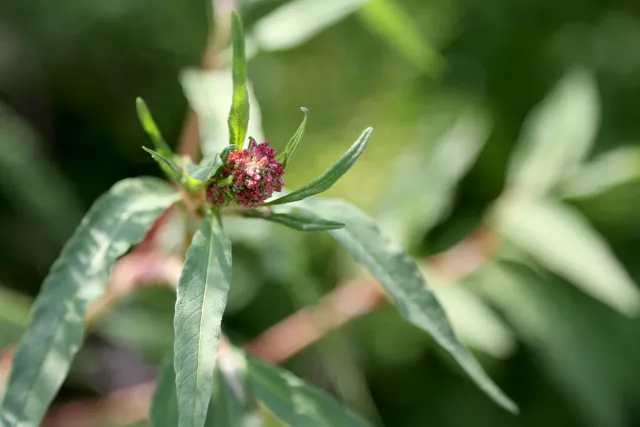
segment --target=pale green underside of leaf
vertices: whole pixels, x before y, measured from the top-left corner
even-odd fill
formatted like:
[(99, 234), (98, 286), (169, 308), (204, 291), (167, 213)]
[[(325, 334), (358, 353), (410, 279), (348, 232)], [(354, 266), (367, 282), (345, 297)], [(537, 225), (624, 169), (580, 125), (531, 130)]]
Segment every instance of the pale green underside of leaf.
[(359, 15), (368, 25), (372, 32), (377, 33), (382, 39), (386, 41), (411, 63), (421, 70), (431, 75), (438, 75), (442, 70), (444, 63), (444, 59), (426, 40), (420, 32), (411, 16), (404, 10), (397, 0), (370, 0), (358, 11)]
[(143, 128), (153, 142), (155, 149), (160, 155), (169, 159), (174, 155), (171, 149), (164, 139), (155, 122), (145, 102), (142, 98), (137, 98), (136, 103), (137, 111), (140, 122)]
[(221, 335), (221, 322), (226, 304), (231, 276), (231, 243), (222, 230), (219, 219), (210, 213), (202, 222), (188, 250), (178, 287), (174, 323), (175, 332), (174, 355), (174, 364), (176, 375), (176, 385), (179, 407), (179, 427), (202, 427), (205, 422), (208, 406), (213, 392), (214, 368)]
[(566, 175), (574, 171), (587, 155), (594, 141), (598, 127), (600, 110), (595, 81), (590, 73), (581, 69), (576, 69), (567, 73), (554, 90), (529, 116), (525, 122), (520, 140), (510, 162), (507, 179), (508, 186), (531, 198), (545, 195)]
[(325, 393), (308, 385), (292, 374), (278, 367), (271, 366), (252, 358), (248, 358), (249, 366), (249, 385), (256, 398), (260, 401), (277, 417), (292, 427), (369, 427), (370, 424), (354, 413), (340, 405)]
[(264, 206), (283, 204), (302, 200), (325, 191), (329, 189), (332, 185), (350, 169), (365, 149), (373, 130), (372, 128), (367, 128), (359, 138), (341, 158), (325, 172), (319, 177), (298, 189), (280, 198), (265, 203)]
[(385, 236), (372, 218), (345, 202), (336, 200), (309, 199), (303, 203), (314, 211), (327, 218), (342, 222), (347, 226), (343, 229), (329, 232), (359, 263), (368, 268), (380, 282), (393, 299), (401, 315), (410, 322), (428, 332), (458, 363), (469, 375), (477, 385), (501, 406), (513, 412), (517, 412), (517, 407), (493, 382), (471, 354), (460, 342), (455, 335), (444, 311), (423, 277), (414, 260), (399, 247)]
[(228, 119), (228, 123), (230, 139), (229, 144), (238, 146), (241, 151), (247, 132), (250, 112), (249, 107), (249, 97), (247, 89), (247, 70), (246, 63), (244, 34), (241, 19), (235, 11), (232, 15), (232, 35), (233, 57), (232, 69), (233, 81), (233, 92), (232, 103)]
[(316, 215), (312, 212), (298, 207), (282, 207), (285, 209), (275, 209), (268, 213), (264, 212), (247, 210), (243, 212), (243, 216), (251, 218), (257, 218), (276, 223), (301, 231), (322, 231), (343, 228), (344, 224), (337, 222), (324, 219)]
[(291, 160), (292, 156), (296, 149), (304, 133), (309, 112), (305, 107), (301, 107), (302, 112), (304, 113), (304, 117), (302, 122), (292, 137), (288, 142), (284, 150), (277, 158), (282, 164), (283, 169), (287, 169), (286, 168)]
[(604, 240), (577, 211), (568, 206), (548, 200), (532, 200), (509, 198), (497, 209), (496, 224), (501, 233), (547, 268), (562, 276), (593, 297), (629, 316), (637, 314), (640, 309), (640, 292)]
[(107, 284), (113, 263), (133, 245), (142, 239), (163, 210), (178, 200), (179, 196), (168, 184), (153, 178), (125, 179), (115, 185), (93, 205), (53, 265), (43, 284), (32, 311), (28, 328), (17, 349), (0, 418), (4, 427), (15, 426), (26, 427), (37, 426), (65, 378), (74, 356), (82, 344), (86, 314), (90, 305), (102, 295)]

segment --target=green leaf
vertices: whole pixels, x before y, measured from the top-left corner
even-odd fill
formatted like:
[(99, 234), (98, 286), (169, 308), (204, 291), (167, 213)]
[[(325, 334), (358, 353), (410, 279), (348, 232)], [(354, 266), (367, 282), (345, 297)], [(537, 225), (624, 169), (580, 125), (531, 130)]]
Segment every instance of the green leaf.
[(149, 136), (153, 143), (156, 151), (162, 156), (169, 158), (173, 158), (173, 152), (162, 136), (145, 102), (143, 99), (138, 97), (136, 100), (136, 106), (139, 119), (142, 126), (145, 131)]
[(236, 145), (241, 151), (246, 136), (249, 122), (250, 109), (249, 104), (249, 97), (247, 89), (247, 71), (245, 53), (245, 45), (244, 34), (241, 20), (237, 12), (232, 12), (232, 34), (233, 56), (232, 75), (233, 73), (233, 92), (232, 103), (228, 119), (228, 123), (230, 139), (230, 145)]
[(360, 137), (342, 157), (329, 169), (319, 177), (298, 189), (284, 196), (264, 204), (266, 206), (295, 202), (323, 192), (330, 188), (334, 183), (348, 171), (365, 149), (373, 130), (372, 128), (367, 128)]
[(175, 375), (173, 357), (168, 356), (160, 369), (154, 394), (152, 399), (151, 408), (149, 414), (149, 419), (151, 427), (176, 427), (178, 424), (178, 407), (176, 391)]
[(179, 182), (180, 180), (181, 172), (179, 167), (173, 163), (174, 162), (161, 154), (155, 151), (143, 146), (142, 148), (151, 155), (151, 156), (159, 165), (168, 178), (175, 182)]
[[(180, 74), (180, 79), (183, 89), (191, 107), (198, 114), (198, 122), (201, 141), (201, 149), (205, 157), (213, 157), (229, 145), (229, 129), (226, 122), (232, 104), (233, 92), (233, 83), (229, 76), (229, 69), (210, 71), (204, 71), (196, 69), (187, 69)], [(264, 136), (261, 120), (261, 110), (252, 88), (251, 82), (247, 80), (247, 88), (251, 113), (249, 119), (248, 134), (259, 141), (264, 141)]]
[(366, 427), (371, 425), (354, 413), (338, 404), (324, 392), (307, 385), (301, 380), (283, 369), (269, 365), (252, 358), (247, 358), (249, 365), (249, 383), (255, 397), (280, 419), (291, 426), (300, 427)]
[(304, 117), (302, 122), (299, 127), (294, 134), (287, 144), (285, 148), (284, 152), (278, 155), (278, 161), (282, 162), (283, 169), (287, 169), (286, 168), (304, 133), (309, 112), (305, 107), (301, 107), (302, 112), (304, 113)]
[(315, 212), (328, 218), (347, 224), (344, 229), (329, 232), (359, 263), (368, 268), (380, 282), (393, 299), (401, 315), (410, 322), (428, 332), (459, 364), (485, 393), (494, 399), (501, 407), (517, 413), (517, 407), (493, 382), (474, 358), (455, 336), (444, 311), (423, 277), (414, 260), (399, 247), (383, 234), (373, 219), (348, 203), (336, 200), (309, 199), (304, 203)]
[(383, 229), (404, 246), (415, 247), (427, 232), (448, 214), (455, 197), (456, 186), (473, 165), (486, 142), (490, 131), (490, 123), (478, 111), (470, 110), (460, 115), (452, 125), (428, 147), (423, 145), (409, 147), (398, 156), (390, 173), (391, 179), (384, 198), (378, 217)]
[(415, 22), (396, 0), (369, 0), (358, 12), (360, 16), (368, 25), (371, 31), (377, 34), (410, 62), (421, 70), (431, 75), (438, 75), (442, 70), (444, 63), (444, 59), (425, 39), (417, 27)]
[(188, 250), (182, 274), (179, 281), (174, 322), (175, 333), (174, 354), (174, 362), (180, 414), (179, 427), (203, 427), (208, 407), (213, 391), (214, 370), (221, 333), (221, 322), (226, 304), (231, 276), (231, 243), (224, 233), (218, 216), (210, 213), (202, 222)]
[(104, 293), (114, 261), (142, 239), (163, 210), (179, 199), (179, 195), (168, 184), (153, 178), (140, 178), (120, 181), (111, 190), (96, 201), (55, 262), (43, 284), (32, 311), (28, 328), (17, 349), (0, 415), (3, 427), (15, 426), (26, 427), (39, 425), (45, 412), (65, 378), (71, 363), (83, 340), (86, 314), (91, 304)]
[(320, 32), (348, 16), (363, 5), (368, 0), (296, 0), (282, 5), (273, 12), (259, 20), (253, 27), (253, 37), (262, 50), (268, 51), (283, 50), (295, 47), (307, 41)]
[(575, 69), (567, 74), (548, 97), (530, 114), (525, 123), (522, 135), (510, 162), (507, 180), (508, 186), (530, 197), (538, 197), (547, 194), (566, 175), (574, 171), (588, 153), (596, 136), (599, 120), (599, 107), (596, 84), (592, 75), (585, 70)]
[(290, 209), (271, 211), (262, 211), (250, 210), (242, 211), (243, 216), (251, 218), (258, 218), (281, 224), (300, 231), (323, 231), (343, 228), (344, 224), (337, 222), (324, 219), (307, 210), (300, 208), (290, 208)]
[(636, 315), (640, 310), (640, 292), (619, 261), (603, 239), (578, 212), (569, 206), (547, 200), (530, 200), (523, 198), (510, 197), (497, 208), (495, 220), (496, 226), (500, 232), (517, 246), (534, 257), (541, 264), (572, 282), (588, 294), (623, 313), (630, 316)]

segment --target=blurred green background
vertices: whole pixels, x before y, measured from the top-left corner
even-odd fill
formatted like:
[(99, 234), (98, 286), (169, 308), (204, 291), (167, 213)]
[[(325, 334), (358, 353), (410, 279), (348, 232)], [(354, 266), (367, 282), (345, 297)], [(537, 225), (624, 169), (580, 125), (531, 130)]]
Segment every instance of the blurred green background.
[[(305, 0), (245, 0), (240, 2), (250, 49), (249, 77), (261, 112), (261, 123), (254, 123), (253, 134), (262, 132), (276, 148), (283, 147), (301, 120), (300, 105), (311, 111), (306, 134), (285, 178), (292, 189), (317, 176), (345, 151), (367, 125), (375, 127), (374, 136), (360, 162), (327, 194), (351, 201), (379, 219), (384, 229), (420, 260), (461, 242), (481, 224), (497, 231), (498, 252), (465, 280), (454, 282), (436, 272), (426, 273), (460, 335), (492, 376), (522, 408), (518, 417), (507, 414), (486, 398), (432, 342), (427, 335), (402, 320), (391, 305), (351, 323), (287, 362), (288, 369), (331, 392), (379, 426), (640, 426), (640, 262), (640, 4), (631, 1)], [(91, 0), (0, 0), (0, 257), (0, 347), (17, 340), (27, 319), (29, 305), (52, 261), (93, 200), (121, 178), (160, 173), (150, 157), (140, 147), (148, 142), (137, 121), (134, 99), (144, 97), (167, 140), (177, 145), (188, 106), (181, 80), (197, 110), (201, 107), (215, 117), (228, 109), (228, 95), (221, 96), (231, 79), (224, 69), (203, 84), (196, 70), (206, 43), (207, 23), (205, 1)], [(234, 278), (224, 328), (233, 341), (242, 345), (304, 304), (312, 303), (358, 270), (326, 235), (297, 233), (251, 220), (250, 225), (226, 224), (234, 240)], [(77, 359), (57, 403), (104, 394), (154, 378), (154, 367), (171, 347), (173, 294), (154, 288), (131, 296), (101, 321)]]

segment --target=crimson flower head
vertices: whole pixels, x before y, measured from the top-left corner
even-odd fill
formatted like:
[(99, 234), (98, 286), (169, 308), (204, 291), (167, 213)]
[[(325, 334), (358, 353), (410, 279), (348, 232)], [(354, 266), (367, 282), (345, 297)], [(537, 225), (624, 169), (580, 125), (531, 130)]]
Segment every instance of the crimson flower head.
[[(250, 137), (249, 148), (241, 151), (235, 151), (230, 154), (218, 181), (210, 185), (207, 190), (207, 200), (212, 204), (218, 207), (222, 206), (227, 200), (233, 200), (244, 207), (258, 207), (276, 191), (280, 191), (284, 184), (283, 176), (284, 170), (281, 163), (275, 159), (275, 150), (269, 146), (269, 142), (258, 143)], [(230, 180), (229, 186), (221, 187), (218, 182)]]

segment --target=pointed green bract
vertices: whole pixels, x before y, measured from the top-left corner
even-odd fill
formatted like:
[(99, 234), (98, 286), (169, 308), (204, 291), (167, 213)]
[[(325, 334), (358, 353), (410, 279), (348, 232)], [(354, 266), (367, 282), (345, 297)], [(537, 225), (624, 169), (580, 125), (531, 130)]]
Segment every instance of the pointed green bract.
[(74, 356), (82, 344), (85, 325), (85, 318), (90, 305), (104, 293), (114, 261), (142, 239), (152, 225), (164, 210), (179, 199), (179, 195), (167, 184), (154, 178), (140, 178), (120, 181), (111, 190), (96, 201), (64, 248), (45, 279), (32, 311), (28, 328), (17, 349), (0, 415), (1, 427), (34, 427), (39, 425), (47, 409), (67, 375)]
[(248, 358), (249, 366), (249, 385), (256, 398), (280, 419), (291, 426), (300, 427), (370, 427), (369, 423), (356, 414), (340, 405), (324, 392), (308, 385), (292, 374), (280, 368), (268, 365), (253, 358)]
[(342, 222), (346, 225), (344, 229), (329, 232), (358, 262), (370, 270), (373, 275), (377, 278), (395, 302), (398, 310), (405, 319), (426, 331), (451, 355), (476, 383), (479, 387), (501, 406), (513, 412), (517, 412), (517, 407), (493, 382), (471, 354), (460, 342), (454, 333), (445, 312), (424, 279), (414, 260), (397, 245), (385, 236), (373, 219), (348, 203), (336, 200), (310, 199), (303, 203), (325, 217)]
[(142, 148), (151, 155), (151, 156), (159, 165), (168, 178), (175, 182), (179, 182), (180, 180), (181, 172), (179, 167), (173, 163), (173, 161), (159, 153), (155, 151), (143, 146)]
[(343, 228), (344, 224), (337, 222), (324, 219), (307, 210), (295, 207), (288, 209), (265, 212), (249, 210), (242, 212), (243, 216), (253, 218), (258, 218), (277, 223), (301, 231), (323, 231)]
[(205, 217), (195, 235), (186, 255), (186, 259), (178, 285), (174, 324), (175, 331), (174, 354), (174, 362), (179, 410), (179, 427), (203, 427), (213, 390), (214, 378), (214, 370), (221, 333), (221, 322), (226, 304), (231, 276), (231, 243), (222, 230), (219, 217), (211, 213)]
[(137, 111), (140, 122), (143, 128), (153, 142), (155, 149), (159, 154), (170, 159), (173, 155), (173, 152), (162, 136), (145, 102), (142, 98), (137, 98), (136, 103)]
[(325, 191), (330, 188), (333, 184), (349, 170), (363, 152), (370, 138), (373, 128), (367, 128), (360, 137), (342, 157), (329, 169), (319, 177), (300, 188), (284, 196), (264, 204), (266, 206), (295, 202), (307, 198)]
[(233, 56), (232, 70), (233, 80), (233, 92), (232, 103), (228, 119), (230, 142), (231, 145), (236, 145), (241, 151), (246, 136), (249, 122), (249, 97), (247, 89), (247, 71), (245, 53), (245, 45), (244, 34), (241, 20), (238, 14), (234, 12), (231, 17), (232, 21), (232, 34)]
[(277, 160), (281, 162), (284, 170), (286, 168), (304, 133), (309, 112), (305, 107), (301, 107), (301, 111), (305, 114), (302, 122), (292, 137), (287, 144), (285, 148), (284, 152), (277, 156)]

